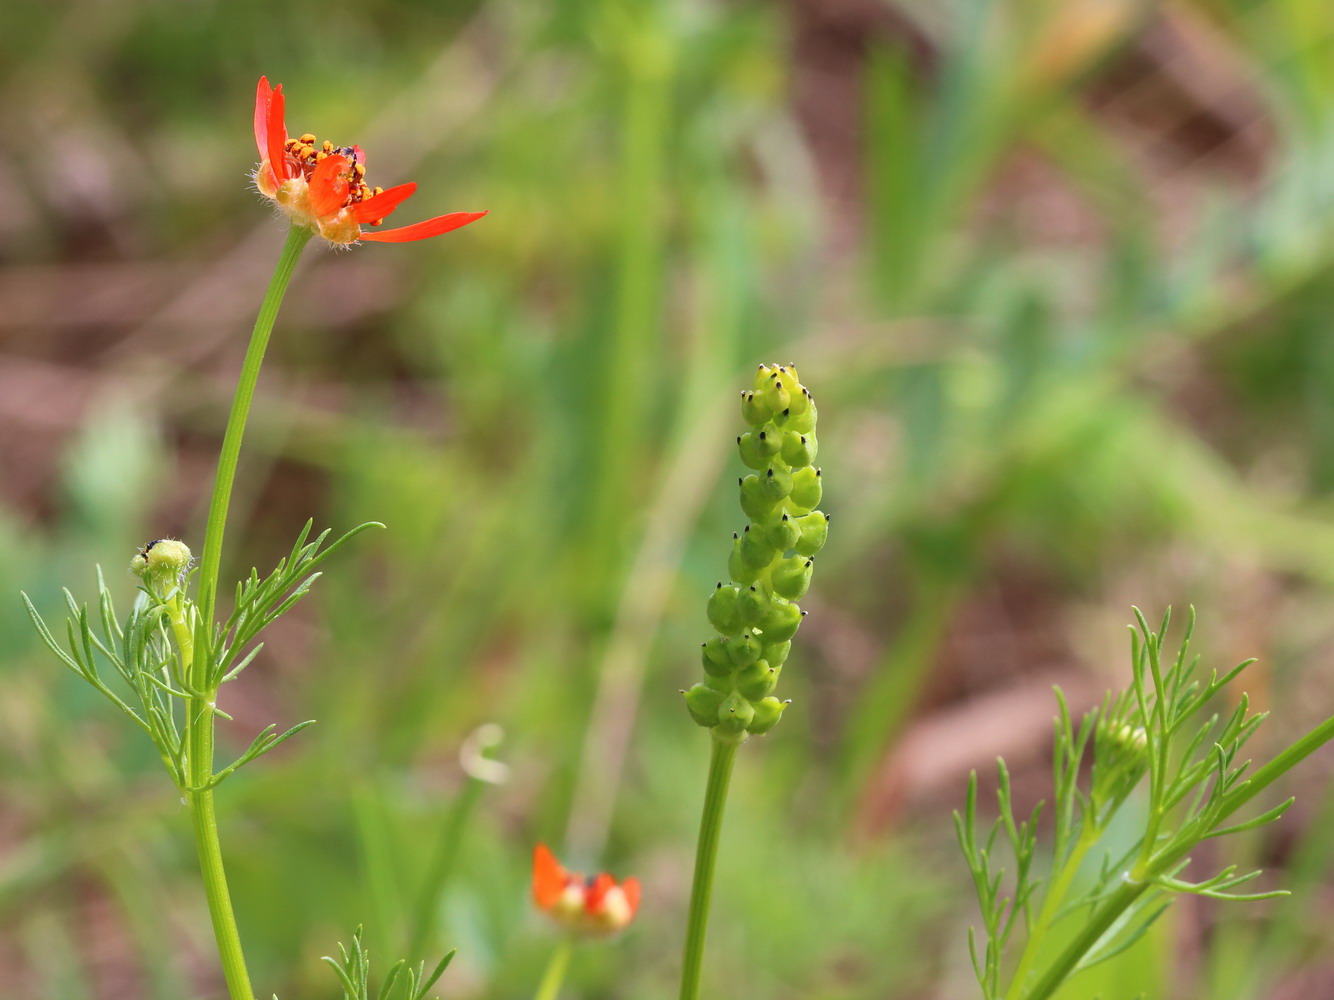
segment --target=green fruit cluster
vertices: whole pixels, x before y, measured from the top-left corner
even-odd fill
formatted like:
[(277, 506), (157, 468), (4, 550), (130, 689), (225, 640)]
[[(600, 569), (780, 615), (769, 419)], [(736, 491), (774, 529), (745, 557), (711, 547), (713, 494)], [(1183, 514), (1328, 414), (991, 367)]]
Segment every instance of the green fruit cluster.
[(736, 440), (742, 462), (754, 472), (739, 480), (740, 504), (750, 523), (734, 539), (729, 564), (730, 583), (719, 583), (707, 603), (707, 617), (720, 634), (702, 644), (702, 661), (706, 677), (683, 694), (691, 717), (699, 724), (734, 739), (766, 732), (776, 724), (787, 704), (772, 695), (804, 613), (797, 603), (809, 587), (815, 554), (825, 545), (829, 518), (817, 509), (822, 493), (821, 471), (813, 465), (818, 449), (816, 434), (817, 408), (808, 390), (799, 382), (795, 366), (759, 366), (753, 390), (742, 393), (741, 412), (750, 429)]

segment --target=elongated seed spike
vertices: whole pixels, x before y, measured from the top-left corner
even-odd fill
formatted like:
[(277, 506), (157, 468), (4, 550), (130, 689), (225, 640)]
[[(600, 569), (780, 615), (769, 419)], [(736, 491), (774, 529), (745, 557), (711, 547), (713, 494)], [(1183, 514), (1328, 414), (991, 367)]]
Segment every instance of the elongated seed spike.
[(741, 416), (750, 428), (735, 437), (739, 458), (753, 472), (738, 478), (740, 504), (749, 522), (734, 534), (728, 561), (729, 582), (720, 582), (707, 600), (708, 618), (719, 634), (700, 646), (704, 680), (684, 693), (692, 719), (724, 738), (737, 741), (772, 729), (790, 701), (778, 701), (771, 693), (788, 658), (794, 636), (806, 614), (796, 603), (807, 591), (814, 570), (814, 556), (826, 542), (829, 518), (816, 508), (822, 496), (822, 474), (813, 464), (817, 454), (816, 409), (811, 391), (798, 380), (795, 363), (759, 365), (752, 388), (741, 392)]

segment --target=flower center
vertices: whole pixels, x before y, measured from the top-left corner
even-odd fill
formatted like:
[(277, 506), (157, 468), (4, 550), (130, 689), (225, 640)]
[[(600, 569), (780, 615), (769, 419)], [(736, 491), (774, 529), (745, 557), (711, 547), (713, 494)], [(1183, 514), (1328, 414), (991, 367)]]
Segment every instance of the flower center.
[(336, 146), (328, 139), (320, 142), (314, 134), (306, 133), (297, 138), (290, 138), (286, 141), (285, 154), (289, 176), (299, 176), (308, 181), (319, 163), (329, 155), (342, 155), (350, 162), (348, 194), (343, 207), (354, 205), (382, 192), (384, 188), (368, 186), (365, 181), (364, 155), (358, 146)]

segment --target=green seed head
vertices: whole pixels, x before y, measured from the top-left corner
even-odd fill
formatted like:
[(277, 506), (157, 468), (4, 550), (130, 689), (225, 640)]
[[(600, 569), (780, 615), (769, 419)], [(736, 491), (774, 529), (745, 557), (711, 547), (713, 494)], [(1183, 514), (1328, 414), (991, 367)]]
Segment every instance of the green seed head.
[(771, 696), (805, 612), (795, 603), (807, 593), (813, 571), (813, 557), (827, 541), (828, 517), (816, 509), (822, 497), (822, 475), (812, 464), (818, 454), (816, 405), (792, 365), (760, 365), (751, 388), (741, 394), (742, 417), (748, 427), (736, 440), (741, 463), (752, 471), (738, 480), (741, 509), (750, 521), (734, 537), (728, 560), (729, 583), (720, 583), (708, 600), (707, 617), (720, 634), (702, 644), (701, 656), (705, 680), (684, 693), (693, 720), (735, 740), (766, 732), (778, 721), (787, 703)]

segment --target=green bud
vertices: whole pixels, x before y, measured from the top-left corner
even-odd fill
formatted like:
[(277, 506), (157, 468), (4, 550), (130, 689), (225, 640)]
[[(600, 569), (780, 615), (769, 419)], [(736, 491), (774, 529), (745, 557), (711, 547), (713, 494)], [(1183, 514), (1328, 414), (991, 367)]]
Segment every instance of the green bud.
[(792, 503), (801, 508), (813, 509), (821, 502), (822, 490), (819, 469), (808, 466), (792, 474), (790, 496)]
[(763, 399), (754, 392), (742, 394), (741, 412), (744, 421), (754, 427), (759, 427), (772, 418), (773, 412)]
[(729, 641), (727, 649), (730, 664), (743, 667), (753, 663), (760, 657), (762, 647), (759, 641), (748, 632), (740, 639), (734, 639)]
[(812, 575), (813, 561), (809, 558), (799, 555), (795, 555), (780, 562), (774, 569), (771, 577), (774, 591), (781, 596), (793, 600), (800, 599), (808, 589)]
[(712, 676), (722, 677), (727, 676), (731, 673), (733, 665), (730, 654), (729, 642), (726, 638), (719, 636), (713, 638), (702, 644), (702, 661), (705, 672)]
[(192, 552), (183, 542), (173, 539), (157, 539), (146, 544), (132, 559), (130, 567), (131, 571), (145, 580), (149, 587), (162, 592), (182, 584), (193, 560)]
[(769, 467), (762, 482), (764, 496), (774, 503), (782, 500), (788, 496), (792, 489), (795, 475), (784, 465), (775, 463)]
[(807, 396), (807, 406), (800, 412), (795, 405), (790, 409), (786, 425), (788, 429), (804, 434), (810, 434), (815, 431), (817, 420), (817, 409), (813, 399)]
[(747, 467), (758, 470), (766, 466), (769, 455), (761, 453), (757, 446), (757, 436), (755, 432), (747, 432), (737, 438), (738, 449), (741, 460)]
[(740, 504), (744, 512), (754, 521), (762, 520), (767, 517), (777, 501), (769, 497), (760, 478), (752, 473), (740, 481)]
[(776, 370), (766, 382), (763, 391), (763, 400), (773, 412), (780, 413), (789, 408), (792, 394), (786, 381)]
[(740, 591), (736, 600), (736, 611), (739, 618), (746, 625), (757, 625), (767, 616), (769, 609), (770, 599), (767, 593), (755, 585)]
[(744, 729), (753, 719), (754, 709), (750, 702), (738, 694), (734, 693), (722, 701), (716, 712), (715, 721), (724, 732), (737, 733)]
[(790, 418), (799, 418), (806, 414), (813, 403), (808, 390), (803, 386), (798, 385), (798, 391), (792, 394), (789, 405), (789, 412)]
[(798, 605), (789, 602), (780, 597), (775, 597), (770, 600), (768, 612), (760, 623), (759, 627), (766, 642), (780, 642), (790, 640), (799, 628), (803, 615)]
[(828, 532), (828, 516), (819, 511), (813, 512), (797, 519), (800, 536), (793, 546), (798, 553), (807, 556), (813, 556), (823, 547), (826, 541)]
[(768, 566), (778, 553), (777, 549), (766, 540), (765, 533), (748, 525), (740, 538), (740, 553), (743, 560), (749, 565), (758, 569)]
[(692, 717), (699, 724), (713, 729), (715, 737), (740, 743), (748, 734), (764, 734), (776, 724), (788, 704), (772, 696), (804, 614), (796, 601), (804, 596), (812, 579), (813, 557), (827, 541), (828, 517), (816, 509), (822, 495), (820, 472), (812, 465), (818, 454), (815, 402), (792, 365), (759, 365), (752, 389), (742, 393), (741, 410), (748, 427), (736, 440), (739, 458), (752, 472), (738, 480), (740, 504), (750, 522), (741, 534), (734, 534), (728, 564), (731, 583), (720, 583), (708, 601), (708, 617), (721, 634), (702, 644), (703, 680), (684, 694)]
[(721, 706), (726, 698), (723, 694), (703, 684), (696, 684), (683, 694), (687, 708), (695, 722), (702, 726), (711, 727), (717, 723)]
[[(734, 533), (734, 540), (731, 554), (728, 561), (729, 575), (734, 582), (748, 586), (758, 579), (760, 569), (768, 563), (761, 563), (758, 567), (747, 561), (743, 537)], [(754, 557), (759, 558), (759, 551), (754, 549)]]
[(737, 679), (737, 692), (751, 702), (761, 699), (772, 691), (778, 680), (779, 669), (770, 665), (767, 661), (760, 659), (740, 670)]
[(801, 532), (798, 522), (787, 514), (783, 513), (781, 519), (770, 526), (765, 530), (765, 537), (778, 552), (784, 552), (794, 547), (800, 538)]
[(782, 439), (782, 433), (771, 426), (767, 425), (756, 433), (756, 449), (758, 453), (768, 459), (778, 454), (781, 449)]
[(732, 635), (741, 631), (741, 622), (737, 612), (738, 587), (726, 586), (720, 583), (709, 599), (707, 607), (707, 614), (711, 623), (724, 635)]
[(751, 720), (747, 726), (747, 731), (755, 735), (761, 735), (768, 732), (778, 721), (788, 704), (771, 696), (763, 699), (754, 705)]
[(792, 430), (785, 430), (783, 436), (783, 442), (781, 450), (782, 458), (790, 466), (795, 469), (810, 465), (819, 449), (814, 435), (805, 435)]

